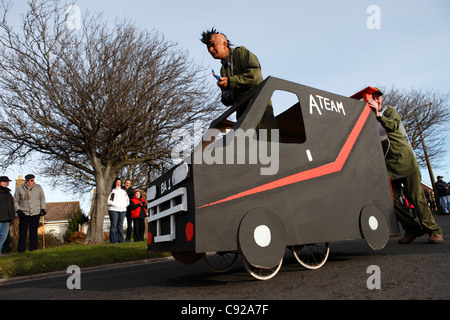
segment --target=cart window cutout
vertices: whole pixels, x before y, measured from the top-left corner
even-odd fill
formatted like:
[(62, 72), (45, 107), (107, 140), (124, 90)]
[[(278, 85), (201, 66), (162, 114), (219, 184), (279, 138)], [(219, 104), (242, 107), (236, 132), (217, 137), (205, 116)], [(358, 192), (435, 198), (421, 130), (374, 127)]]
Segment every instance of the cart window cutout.
[(272, 102), (274, 110), (274, 113), (279, 131), (280, 143), (295, 143), (300, 144), (306, 142), (305, 128), (299, 99), (297, 95), (287, 91), (275, 90), (272, 96)]

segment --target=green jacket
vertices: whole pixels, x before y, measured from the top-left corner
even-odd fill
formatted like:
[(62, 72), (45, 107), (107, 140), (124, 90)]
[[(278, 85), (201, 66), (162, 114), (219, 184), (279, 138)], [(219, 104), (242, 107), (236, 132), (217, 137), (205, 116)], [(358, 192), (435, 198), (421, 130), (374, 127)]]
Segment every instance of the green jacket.
[(234, 94), (234, 100), (228, 100), (222, 97), (222, 103), (229, 106), (240, 100), (245, 94), (260, 84), (263, 80), (260, 63), (257, 57), (247, 49), (241, 45), (241, 47), (231, 48), (227, 57), (222, 60), (221, 75), (223, 77), (228, 77), (229, 81), (228, 89)]
[(388, 139), (382, 142), (385, 155), (386, 155), (385, 160), (389, 177), (393, 180), (409, 176), (418, 172), (419, 172), (418, 164), (414, 153), (408, 139), (399, 114), (394, 108), (388, 106), (378, 119), (380, 123), (385, 129), (387, 133)]
[[(222, 97), (222, 103), (227, 106), (232, 105), (237, 102), (246, 94), (264, 81), (262, 76), (260, 63), (256, 56), (243, 46), (234, 48), (230, 48), (230, 52), (226, 58), (222, 60), (221, 75), (223, 77), (228, 77), (229, 81), (228, 89), (232, 92), (233, 99), (229, 100)], [(277, 125), (274, 117), (273, 108), (270, 100), (263, 116), (260, 122), (257, 129), (276, 129)], [(239, 118), (246, 109), (242, 108), (237, 111), (237, 118)]]

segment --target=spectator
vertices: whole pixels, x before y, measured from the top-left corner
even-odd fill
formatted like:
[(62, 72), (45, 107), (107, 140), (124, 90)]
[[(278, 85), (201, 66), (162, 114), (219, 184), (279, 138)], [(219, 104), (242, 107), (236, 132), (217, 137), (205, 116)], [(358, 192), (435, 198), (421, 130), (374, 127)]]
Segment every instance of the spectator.
[(445, 216), (446, 214), (447, 216), (450, 212), (450, 197), (449, 188), (446, 182), (444, 181), (443, 180), (443, 176), (438, 176), (437, 179), (438, 180), (435, 184), (436, 188), (438, 192), (438, 195), (440, 199), (440, 202), (443, 208)]
[(29, 251), (37, 250), (37, 234), (40, 217), (46, 215), (46, 204), (44, 191), (40, 185), (35, 183), (35, 177), (32, 173), (25, 176), (25, 183), (18, 187), (15, 192), (14, 199), (14, 204), (19, 220), (19, 229), (18, 252), (25, 252), (26, 247), (27, 231), (29, 234)]
[[(124, 240), (128, 243), (129, 243), (131, 239), (132, 231), (133, 227), (132, 226), (132, 222), (130, 210), (130, 205), (128, 205), (127, 208), (126, 212), (127, 226), (126, 239)], [(126, 191), (129, 198), (130, 199), (132, 198), (134, 194), (134, 190), (131, 186), (131, 181), (130, 179), (126, 179), (124, 185), (124, 190)]]
[(11, 180), (6, 176), (1, 176), (0, 179), (0, 257), (2, 251), (3, 245), (8, 235), (10, 223), (14, 220), (15, 216), (14, 205), (14, 200), (12, 194), (11, 196), (11, 191), (8, 187)]
[(124, 243), (123, 230), (123, 223), (125, 218), (127, 207), (129, 204), (129, 198), (126, 192), (122, 187), (122, 183), (121, 179), (117, 178), (114, 181), (110, 195), (108, 199), (108, 211), (110, 219), (110, 243)]
[(431, 209), (432, 210), (436, 210), (436, 207), (435, 202), (433, 196), (434, 195), (431, 195), (429, 191), (425, 189), (424, 191), (428, 204)]
[(131, 217), (133, 221), (134, 227), (134, 241), (136, 242), (144, 240), (145, 226), (145, 218), (147, 217), (147, 213), (146, 208), (147, 204), (146, 200), (142, 197), (142, 193), (139, 189), (135, 189), (134, 197), (131, 200), (130, 206), (131, 212)]

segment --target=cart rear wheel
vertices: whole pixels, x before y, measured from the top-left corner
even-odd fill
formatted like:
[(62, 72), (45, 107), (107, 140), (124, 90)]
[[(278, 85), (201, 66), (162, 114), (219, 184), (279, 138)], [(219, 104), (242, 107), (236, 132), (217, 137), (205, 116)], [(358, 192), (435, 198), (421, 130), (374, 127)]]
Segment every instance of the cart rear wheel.
[(203, 259), (206, 265), (213, 271), (217, 273), (223, 273), (229, 271), (233, 267), (237, 260), (238, 252), (220, 252), (210, 253), (208, 252), (204, 254)]
[(360, 229), (362, 237), (366, 240), (367, 244), (374, 250), (380, 250), (384, 248), (388, 242), (390, 233), (388, 224), (383, 213), (374, 205), (371, 204), (364, 207), (361, 212), (360, 219)]
[(309, 244), (297, 246), (293, 246), (290, 248), (294, 256), (300, 264), (304, 267), (308, 269), (318, 269), (324, 265), (329, 255), (329, 243), (312, 244)]
[(249, 274), (258, 280), (268, 280), (274, 277), (279, 271), (282, 265), (283, 259), (279, 262), (279, 264), (272, 268), (264, 268), (253, 266), (243, 255), (243, 263), (245, 268)]

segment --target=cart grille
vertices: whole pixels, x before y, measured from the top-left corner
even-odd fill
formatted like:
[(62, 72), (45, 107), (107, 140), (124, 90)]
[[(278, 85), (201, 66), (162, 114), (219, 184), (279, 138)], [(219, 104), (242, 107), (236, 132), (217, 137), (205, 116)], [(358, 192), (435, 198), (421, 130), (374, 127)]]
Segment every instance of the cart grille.
[[(149, 214), (148, 222), (156, 221), (156, 234), (154, 238), (154, 242), (170, 242), (176, 239), (176, 215), (188, 211), (187, 196), (187, 188), (182, 187), (148, 204)], [(165, 220), (168, 220), (168, 227), (164, 228), (163, 226)]]

